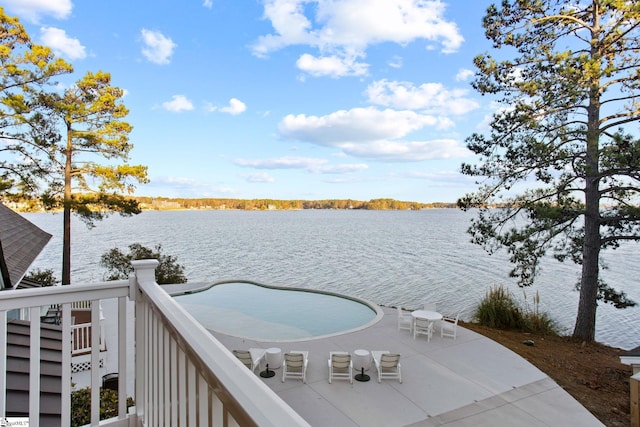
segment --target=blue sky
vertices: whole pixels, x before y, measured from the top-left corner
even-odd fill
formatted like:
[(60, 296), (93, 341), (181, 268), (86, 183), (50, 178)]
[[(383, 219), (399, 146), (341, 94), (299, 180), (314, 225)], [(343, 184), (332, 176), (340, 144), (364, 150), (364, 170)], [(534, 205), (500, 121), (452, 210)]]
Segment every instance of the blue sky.
[(89, 71), (111, 72), (112, 83), (126, 91), (124, 102), (130, 111), (127, 121), (133, 125), (131, 163), (147, 165), (151, 183), (139, 186), (135, 194), (148, 196), (298, 199), (357, 199), (389, 198), (423, 202), (451, 202), (477, 187), (473, 179), (459, 174), (460, 163), (475, 161), (463, 142), (473, 132), (483, 131), (495, 107), (489, 98), (480, 97), (470, 86), (474, 57), (490, 48), (480, 25), (489, 0), (434, 1), (422, 0), (131, 0), (2, 0), (6, 14), (19, 17), (34, 41), (47, 46), (74, 65), (75, 73), (60, 80), (68, 86)]

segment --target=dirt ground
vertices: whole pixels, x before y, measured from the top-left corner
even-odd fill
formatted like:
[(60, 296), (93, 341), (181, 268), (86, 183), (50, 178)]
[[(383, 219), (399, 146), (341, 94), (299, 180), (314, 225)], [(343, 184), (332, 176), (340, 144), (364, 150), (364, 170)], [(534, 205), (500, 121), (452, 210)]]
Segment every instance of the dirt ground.
[[(630, 422), (629, 389), (629, 378), (632, 374), (631, 367), (620, 363), (619, 357), (625, 350), (605, 346), (598, 343), (581, 343), (566, 337), (527, 334), (519, 331), (507, 331), (497, 330), (471, 323), (461, 323), (464, 327), (488, 337), (517, 353), (545, 373), (575, 398), (605, 425), (614, 427), (629, 426)], [(530, 346), (523, 344), (524, 340), (532, 340), (534, 345)]]

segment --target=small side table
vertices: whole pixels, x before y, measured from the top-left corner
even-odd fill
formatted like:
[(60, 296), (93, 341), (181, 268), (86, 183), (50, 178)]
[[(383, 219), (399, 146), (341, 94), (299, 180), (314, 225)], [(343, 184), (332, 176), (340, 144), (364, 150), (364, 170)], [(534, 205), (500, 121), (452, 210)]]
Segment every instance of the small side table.
[(282, 352), (280, 348), (273, 347), (266, 350), (264, 358), (266, 363), (265, 371), (260, 372), (260, 376), (264, 378), (270, 378), (276, 375), (273, 369), (277, 369), (281, 367), (282, 363)]
[(280, 348), (273, 347), (267, 349), (265, 357), (266, 362), (269, 366), (270, 369), (277, 369), (281, 367), (282, 363), (282, 352)]
[(354, 351), (354, 370), (361, 372), (353, 377), (358, 381), (365, 382), (370, 380), (370, 376), (364, 373), (364, 371), (369, 369), (371, 364), (371, 360), (370, 351), (363, 349), (358, 349)]

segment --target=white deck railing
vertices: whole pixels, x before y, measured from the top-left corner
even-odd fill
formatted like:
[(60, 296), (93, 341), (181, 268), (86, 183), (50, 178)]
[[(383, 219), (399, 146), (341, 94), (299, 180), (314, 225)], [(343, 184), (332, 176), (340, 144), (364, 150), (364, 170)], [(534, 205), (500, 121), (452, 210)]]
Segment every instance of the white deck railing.
[[(71, 365), (71, 305), (79, 301), (97, 301), (118, 298), (118, 319), (105, 319), (118, 324), (118, 343), (106, 343), (118, 361), (119, 415), (108, 421), (110, 426), (307, 426), (306, 422), (238, 360), (155, 283), (154, 270), (157, 265), (157, 260), (133, 261), (135, 273), (130, 280), (0, 292), (0, 418), (6, 414), (7, 377), (7, 311), (28, 308), (32, 319), (39, 319), (40, 307), (52, 304), (62, 304), (62, 335), (70, 338), (61, 340), (63, 353), (61, 391), (62, 400), (61, 425), (70, 425)], [(29, 420), (31, 426), (39, 426), (40, 398), (40, 323), (35, 321), (30, 324)], [(99, 389), (101, 385), (99, 371), (100, 333), (96, 329), (91, 335), (91, 425), (99, 425)], [(130, 362), (135, 364), (135, 407), (128, 413), (126, 405), (127, 366)], [(91, 325), (100, 325), (99, 303), (91, 304)], [(128, 354), (127, 336), (135, 332), (135, 354)], [(127, 318), (127, 301), (135, 301), (135, 319)]]
[[(89, 353), (91, 351), (92, 341), (92, 332), (93, 328), (91, 323), (83, 323), (81, 324), (76, 324), (71, 326), (72, 346), (72, 356)], [(100, 351), (106, 351), (106, 343), (104, 337), (104, 332), (102, 322), (100, 322), (99, 337), (99, 347)]]

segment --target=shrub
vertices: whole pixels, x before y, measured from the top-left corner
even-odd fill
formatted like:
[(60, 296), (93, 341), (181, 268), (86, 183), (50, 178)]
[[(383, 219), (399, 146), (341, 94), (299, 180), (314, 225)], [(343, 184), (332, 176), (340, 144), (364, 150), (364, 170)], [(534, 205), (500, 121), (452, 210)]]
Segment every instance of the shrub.
[(56, 279), (55, 275), (52, 269), (38, 269), (29, 272), (26, 277), (36, 282), (41, 284), (41, 286), (56, 286), (60, 281)]
[(115, 247), (101, 256), (100, 265), (108, 269), (105, 280), (118, 280), (127, 279), (133, 271), (131, 260), (150, 259), (156, 259), (160, 262), (155, 271), (155, 276), (157, 284), (176, 284), (188, 282), (184, 272), (184, 267), (178, 263), (174, 256), (168, 255), (162, 253), (162, 246), (159, 244), (153, 249), (144, 246), (139, 243), (134, 243), (129, 246), (129, 253), (125, 253)]
[(525, 306), (526, 310), (523, 319), (523, 330), (529, 332), (543, 334), (549, 334), (556, 335), (558, 332), (558, 327), (556, 322), (546, 313), (539, 311), (540, 296), (537, 290), (533, 300), (534, 306), (531, 310), (526, 303), (527, 299), (526, 291), (524, 294)]
[(489, 289), (485, 296), (478, 305), (474, 314), (474, 318), (479, 324), (493, 328), (502, 329), (515, 329), (533, 333), (557, 335), (558, 329), (556, 322), (546, 313), (539, 311), (540, 296), (537, 291), (533, 301), (534, 305), (532, 310), (527, 303), (527, 297), (525, 292), (524, 297), (525, 302), (524, 307), (521, 306), (510, 291), (499, 285)]
[[(71, 397), (71, 426), (74, 427), (85, 425), (91, 423), (91, 387), (86, 387), (72, 392)], [(100, 420), (111, 418), (117, 416), (118, 412), (118, 394), (115, 390), (100, 388)], [(132, 398), (128, 396), (127, 401), (127, 408), (133, 406), (134, 402)]]
[(501, 285), (490, 288), (487, 292), (485, 296), (480, 302), (474, 314), (474, 318), (481, 324), (492, 328), (505, 329), (520, 329), (523, 325), (523, 315), (511, 292), (506, 289)]

